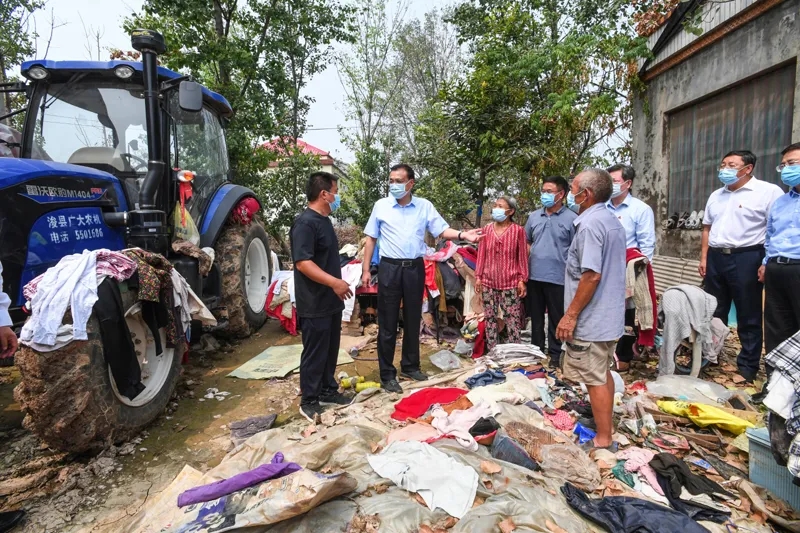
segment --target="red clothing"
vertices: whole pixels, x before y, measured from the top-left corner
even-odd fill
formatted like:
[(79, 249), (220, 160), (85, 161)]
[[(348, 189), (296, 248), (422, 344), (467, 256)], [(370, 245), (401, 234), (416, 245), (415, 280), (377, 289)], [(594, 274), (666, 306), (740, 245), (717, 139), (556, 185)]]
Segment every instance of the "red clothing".
[(507, 290), (516, 288), (521, 280), (527, 283), (529, 272), (529, 262), (526, 236), (524, 230), (520, 225), (512, 223), (502, 235), (498, 235), (493, 224), (485, 229), (484, 236), (479, 245), (475, 276), (485, 287), (498, 290)]
[[(654, 327), (658, 322), (658, 311), (656, 303), (657, 299), (655, 287), (654, 276), (651, 263), (648, 260), (647, 269), (647, 274), (649, 291), (653, 305), (653, 321)], [(656, 328), (648, 330), (642, 330), (640, 327), (637, 342), (638, 346), (647, 346), (651, 347), (655, 345)], [(626, 263), (638, 258), (645, 257), (638, 249), (632, 248), (626, 249)]]
[(270, 305), (274, 298), (274, 288), (277, 281), (275, 281), (269, 286), (265, 308), (266, 314), (270, 317), (278, 319), (283, 328), (292, 336), (297, 336), (297, 325), (298, 325), (296, 308), (293, 304), (292, 308), (292, 318), (290, 319), (286, 318), (281, 312), (282, 306), (278, 306), (271, 310)]
[(399, 401), (395, 406), (395, 411), (390, 417), (399, 421), (404, 421), (409, 418), (420, 418), (433, 404), (445, 404), (453, 402), (463, 395), (467, 394), (467, 390), (455, 388), (438, 388), (433, 387), (422, 389)]

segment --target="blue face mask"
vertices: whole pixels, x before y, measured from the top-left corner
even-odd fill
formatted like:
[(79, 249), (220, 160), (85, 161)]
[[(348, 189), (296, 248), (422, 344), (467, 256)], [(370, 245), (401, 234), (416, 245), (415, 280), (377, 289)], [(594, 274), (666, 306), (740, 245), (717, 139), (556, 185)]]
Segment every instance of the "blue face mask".
[[(567, 204), (569, 209), (578, 214), (580, 210), (580, 204), (576, 203), (576, 196), (570, 190), (567, 197)], [(581, 190), (578, 194), (581, 194)]]
[(492, 216), (493, 220), (497, 222), (501, 222), (505, 221), (508, 217), (505, 213), (506, 210), (505, 210), (501, 208), (493, 208), (492, 211)]
[(545, 208), (549, 208), (555, 205), (555, 199), (556, 193), (541, 192), (541, 200), (542, 204)]
[(398, 200), (402, 199), (409, 191), (406, 190), (406, 183), (391, 183), (389, 187), (389, 191), (391, 196)]
[(334, 212), (340, 207), (341, 203), (341, 198), (339, 194), (335, 194), (334, 196), (334, 200), (330, 205), (331, 210), (332, 214)]
[(793, 165), (784, 167), (781, 172), (781, 179), (783, 183), (792, 188), (797, 187), (800, 183), (800, 165)]
[(726, 169), (728, 168), (719, 170), (718, 178), (726, 186), (734, 184), (739, 181), (738, 172), (740, 171), (736, 169)]

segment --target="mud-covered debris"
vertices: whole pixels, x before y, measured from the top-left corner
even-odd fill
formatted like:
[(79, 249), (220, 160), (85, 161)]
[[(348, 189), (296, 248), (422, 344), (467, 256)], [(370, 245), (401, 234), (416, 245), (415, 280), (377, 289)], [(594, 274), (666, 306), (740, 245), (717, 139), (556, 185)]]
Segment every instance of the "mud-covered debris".
[(200, 338), (197, 347), (192, 351), (202, 354), (212, 354), (218, 351), (221, 347), (220, 343), (210, 334), (203, 334)]
[(40, 486), (56, 476), (60, 470), (56, 468), (48, 468), (22, 477), (15, 477), (0, 481), (0, 496), (7, 496), (30, 490)]
[(381, 522), (378, 514), (370, 515), (359, 514), (354, 516), (347, 528), (347, 533), (378, 533)]

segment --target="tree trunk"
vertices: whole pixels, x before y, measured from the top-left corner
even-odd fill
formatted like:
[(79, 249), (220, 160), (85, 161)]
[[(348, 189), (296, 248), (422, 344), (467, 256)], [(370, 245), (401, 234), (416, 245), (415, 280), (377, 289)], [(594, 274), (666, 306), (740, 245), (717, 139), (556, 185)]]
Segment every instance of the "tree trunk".
[(484, 200), (486, 184), (486, 176), (487, 172), (485, 168), (482, 168), (479, 173), (479, 179), (478, 194), (479, 198), (476, 219), (476, 227), (478, 228), (482, 226), (482, 219)]
[[(11, 98), (10, 93), (5, 92), (2, 97), (2, 102), (0, 102), (0, 115), (4, 115), (10, 112)], [(0, 53), (0, 83), (7, 83), (5, 60), (4, 56)], [(8, 118), (1, 122), (9, 125), (11, 124), (11, 120), (12, 119)]]

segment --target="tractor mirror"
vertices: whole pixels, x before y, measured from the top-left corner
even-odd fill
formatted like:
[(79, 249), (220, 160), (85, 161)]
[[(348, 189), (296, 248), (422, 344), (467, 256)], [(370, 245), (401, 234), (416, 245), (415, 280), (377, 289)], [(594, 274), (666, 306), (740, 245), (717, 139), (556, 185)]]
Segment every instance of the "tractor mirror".
[(182, 110), (189, 112), (198, 112), (202, 110), (203, 106), (203, 96), (200, 84), (190, 81), (181, 81), (179, 88), (179, 105)]

